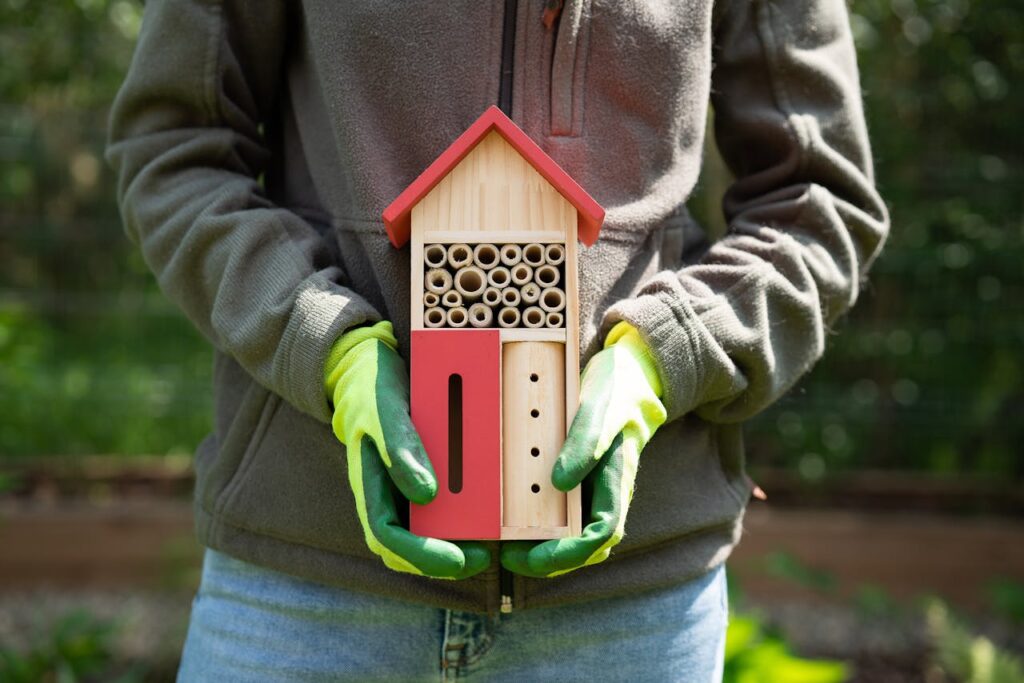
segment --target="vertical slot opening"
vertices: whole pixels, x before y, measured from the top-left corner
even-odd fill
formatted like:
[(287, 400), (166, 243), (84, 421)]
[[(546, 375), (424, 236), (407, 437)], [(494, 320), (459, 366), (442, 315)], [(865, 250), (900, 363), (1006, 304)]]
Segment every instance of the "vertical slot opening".
[(463, 401), (462, 378), (460, 374), (453, 374), (449, 376), (448, 387), (448, 488), (451, 493), (458, 493), (462, 490), (463, 480)]

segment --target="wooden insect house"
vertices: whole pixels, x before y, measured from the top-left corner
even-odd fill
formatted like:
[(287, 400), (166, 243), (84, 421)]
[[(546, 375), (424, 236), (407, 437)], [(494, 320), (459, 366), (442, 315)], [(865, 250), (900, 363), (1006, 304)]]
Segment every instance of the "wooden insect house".
[(489, 108), (384, 211), (383, 220), (395, 248), (411, 242), (411, 414), (439, 480), (439, 494), (426, 506), (412, 505), (409, 528), (416, 534), (449, 539), (553, 539), (581, 533), (580, 491), (564, 493), (554, 488), (549, 476), (577, 405), (579, 373), (577, 240), (591, 246), (597, 239), (605, 211), (518, 127), (496, 107)]

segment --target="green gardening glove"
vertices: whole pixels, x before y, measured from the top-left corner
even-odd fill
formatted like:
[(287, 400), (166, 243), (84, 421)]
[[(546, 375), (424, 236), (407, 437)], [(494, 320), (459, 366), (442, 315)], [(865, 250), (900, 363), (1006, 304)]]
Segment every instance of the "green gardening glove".
[(404, 363), (396, 352), (397, 342), (390, 322), (380, 322), (372, 326), (356, 328), (342, 335), (332, 348), (325, 364), (326, 389), (334, 404), (333, 432), (346, 447), (349, 480), (367, 545), (390, 568), (397, 571), (448, 579), (463, 579), (478, 573), (490, 565), (490, 552), (479, 542), (454, 543), (414, 535), (402, 527), (392, 483), (405, 498), (420, 504), (429, 503), (437, 494), (437, 481), (420, 439), (410, 419), (408, 375)]
[(591, 496), (590, 519), (580, 536), (543, 542), (511, 542), (502, 546), (501, 563), (510, 571), (532, 577), (552, 577), (605, 560), (622, 538), (628, 509), (632, 496), (640, 453), (666, 418), (666, 411), (660, 400), (662, 386), (650, 351), (636, 329), (621, 321), (609, 333), (603, 350), (590, 359), (582, 376), (579, 407), (553, 470), (552, 482), (559, 490), (568, 491), (583, 483), (583, 494)]

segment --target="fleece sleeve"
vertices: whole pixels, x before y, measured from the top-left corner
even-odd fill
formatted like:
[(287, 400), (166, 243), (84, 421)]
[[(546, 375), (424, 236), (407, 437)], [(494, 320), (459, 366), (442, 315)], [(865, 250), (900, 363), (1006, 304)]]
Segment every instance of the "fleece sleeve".
[(828, 329), (856, 300), (863, 277), (882, 245), (889, 228), (887, 209), (875, 189), (854, 49), (844, 0), (734, 0), (724, 3), (716, 12), (712, 98), (718, 147), (736, 178), (722, 202), (729, 230), (696, 265), (655, 275), (635, 297), (615, 304), (606, 314), (603, 330), (623, 319), (638, 328), (654, 352), (665, 386), (665, 401), (670, 420), (692, 411), (712, 422), (740, 421), (760, 411), (793, 385), (822, 355)]
[(254, 379), (308, 414), (329, 423), (330, 415), (323, 385), (323, 365), (332, 344), (346, 328), (381, 317), (363, 298), (340, 284), (344, 281), (326, 237), (293, 212), (269, 202), (258, 181), (270, 159), (263, 126), (278, 104), (287, 36), (286, 3), (279, 0), (152, 0), (146, 3), (141, 33), (131, 67), (112, 109), (107, 157), (118, 175), (119, 200), (126, 230), (165, 292), (215, 347), (236, 359)]

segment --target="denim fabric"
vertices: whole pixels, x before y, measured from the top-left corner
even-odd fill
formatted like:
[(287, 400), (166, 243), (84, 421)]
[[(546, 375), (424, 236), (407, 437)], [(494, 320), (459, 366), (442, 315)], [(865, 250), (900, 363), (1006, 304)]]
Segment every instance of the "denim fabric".
[(634, 681), (708, 683), (721, 680), (727, 612), (725, 573), (722, 565), (696, 580), (669, 588), (639, 593), (635, 596), (488, 616), (480, 614), (432, 608), (315, 583), (268, 570), (208, 549), (205, 558), (202, 580), (194, 605), (178, 678), (179, 682), (370, 681)]

